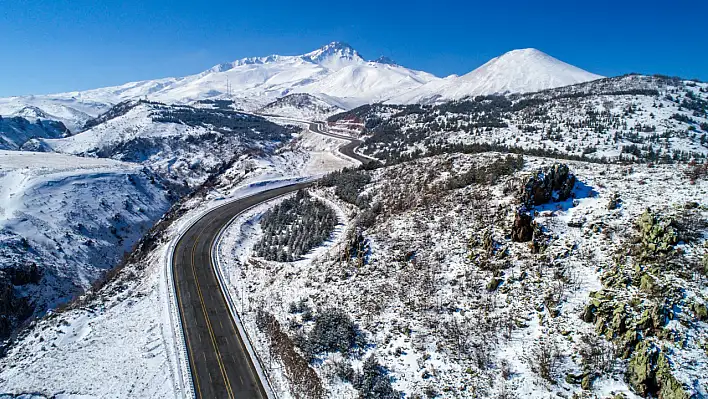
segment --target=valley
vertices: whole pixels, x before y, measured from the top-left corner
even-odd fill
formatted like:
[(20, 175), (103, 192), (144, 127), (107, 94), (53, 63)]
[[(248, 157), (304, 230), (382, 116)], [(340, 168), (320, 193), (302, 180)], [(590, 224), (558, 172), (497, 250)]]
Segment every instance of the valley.
[(675, 77), (633, 74), (604, 78), (532, 49), (510, 50), (466, 74), (443, 77), (405, 67), (385, 57), (370, 61), (344, 42), (333, 42), (306, 54), (253, 57), (222, 63), (200, 73), (75, 92), (0, 98), (0, 397), (65, 398), (93, 397), (444, 398), (698, 398), (708, 396), (708, 139), (708, 83)]

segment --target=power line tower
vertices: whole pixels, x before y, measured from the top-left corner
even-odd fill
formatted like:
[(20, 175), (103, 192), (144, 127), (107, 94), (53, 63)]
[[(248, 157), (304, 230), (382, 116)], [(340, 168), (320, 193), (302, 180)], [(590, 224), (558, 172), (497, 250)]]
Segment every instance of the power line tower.
[(231, 86), (229, 78), (227, 76), (226, 87), (226, 94), (229, 99), (232, 98), (232, 86)]

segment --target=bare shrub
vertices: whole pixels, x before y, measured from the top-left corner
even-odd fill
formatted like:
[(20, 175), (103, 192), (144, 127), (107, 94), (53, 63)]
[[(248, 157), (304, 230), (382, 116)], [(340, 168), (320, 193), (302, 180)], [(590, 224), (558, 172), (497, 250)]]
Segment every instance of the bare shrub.
[(592, 334), (585, 334), (580, 337), (580, 346), (579, 353), (581, 357), (581, 362), (586, 371), (590, 371), (595, 373), (604, 374), (610, 372), (614, 367), (616, 359), (614, 355), (614, 349), (613, 345), (602, 338)]
[(552, 383), (555, 383), (555, 375), (560, 364), (561, 360), (561, 355), (555, 342), (545, 338), (540, 338), (529, 352), (524, 355), (525, 360), (529, 366), (531, 370), (542, 378)]

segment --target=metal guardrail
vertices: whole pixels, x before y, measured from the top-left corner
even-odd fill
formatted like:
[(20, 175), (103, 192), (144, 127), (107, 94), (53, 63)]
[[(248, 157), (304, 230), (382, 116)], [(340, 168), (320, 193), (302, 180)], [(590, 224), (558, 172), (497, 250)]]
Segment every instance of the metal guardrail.
[[(174, 340), (179, 349), (176, 353), (179, 378), (179, 391), (183, 392), (187, 398), (195, 398), (196, 395), (181, 317), (179, 313), (179, 306), (175, 292), (176, 288), (173, 274), (172, 263), (176, 246), (186, 232), (207, 214), (217, 209), (256, 193), (234, 198), (224, 203), (209, 207), (192, 218), (176, 237), (172, 239), (169, 245), (165, 263), (165, 272), (167, 283), (169, 313)], [(251, 339), (243, 326), (239, 315), (236, 311), (231, 297), (226, 288), (218, 263), (218, 257), (214, 259), (215, 245), (219, 243), (224, 231), (231, 225), (236, 218), (245, 212), (263, 203), (259, 203), (244, 210), (235, 216), (221, 228), (211, 247), (212, 264), (215, 270), (221, 289), (227, 299), (229, 309), (233, 319), (237, 325), (242, 339), (246, 346), (253, 363), (256, 367), (260, 379), (267, 386), (266, 391), (269, 397), (277, 399), (275, 392), (272, 388), (270, 378), (264, 371), (261, 361), (253, 347)], [(313, 178), (294, 178), (281, 180), (291, 182), (282, 186), (301, 183)], [(262, 181), (245, 185), (248, 187), (264, 185), (272, 181)], [(268, 200), (270, 201), (292, 193), (287, 193)]]
[(218, 251), (222, 236), (235, 221), (239, 217), (252, 209), (265, 203), (276, 200), (285, 196), (294, 194), (290, 192), (269, 199), (247, 208), (232, 217), (229, 222), (222, 227), (212, 243), (211, 252), (212, 265), (217, 276), (222, 293), (227, 300), (228, 307), (232, 317), (239, 330), (239, 334), (247, 339), (242, 341), (246, 347), (250, 357), (262, 382), (265, 382), (264, 387), (269, 398), (272, 399), (278, 399), (277, 393), (273, 388), (273, 382), (263, 366), (264, 363), (254, 348), (253, 342), (244, 325), (235, 305), (227, 286), (221, 270)]
[(186, 232), (206, 214), (216, 208), (213, 208), (201, 213), (193, 218), (171, 242), (168, 247), (168, 253), (165, 264), (165, 272), (167, 280), (169, 303), (169, 313), (174, 340), (179, 349), (176, 353), (177, 361), (178, 374), (180, 374), (179, 383), (181, 391), (185, 393), (184, 397), (189, 398), (196, 398), (196, 394), (192, 377), (191, 370), (182, 321), (179, 312), (179, 304), (175, 293), (176, 289), (173, 273), (172, 263), (176, 246)]

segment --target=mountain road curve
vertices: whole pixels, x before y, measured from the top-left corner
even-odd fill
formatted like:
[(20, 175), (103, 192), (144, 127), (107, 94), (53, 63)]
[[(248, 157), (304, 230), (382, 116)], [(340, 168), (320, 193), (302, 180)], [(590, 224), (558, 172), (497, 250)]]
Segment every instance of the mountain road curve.
[[(267, 398), (268, 394), (258, 374), (244, 342), (234, 321), (212, 262), (212, 247), (221, 231), (231, 220), (251, 207), (305, 187), (311, 186), (314, 182), (304, 182), (267, 190), (227, 203), (205, 214), (180, 237), (172, 255), (172, 266), (173, 281), (195, 394), (196, 398)], [(355, 153), (355, 148), (361, 144), (360, 140), (326, 132), (325, 128), (313, 122), (309, 127), (313, 132), (351, 141), (338, 149), (341, 153), (360, 162), (368, 162), (372, 160)]]
[(309, 124), (309, 129), (315, 133), (340, 139), (348, 140), (349, 142), (339, 148), (339, 152), (363, 164), (373, 161), (373, 159), (362, 155), (356, 152), (355, 149), (360, 146), (364, 141), (343, 135), (332, 133), (325, 128), (323, 123), (314, 122)]

